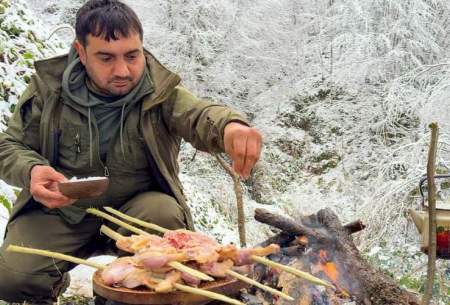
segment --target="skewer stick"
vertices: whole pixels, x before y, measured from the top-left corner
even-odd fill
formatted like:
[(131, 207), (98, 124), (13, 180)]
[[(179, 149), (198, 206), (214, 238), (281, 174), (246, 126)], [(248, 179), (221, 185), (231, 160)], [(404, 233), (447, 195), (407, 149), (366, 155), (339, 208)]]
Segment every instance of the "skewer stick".
[(182, 291), (194, 294), (196, 294), (200, 295), (225, 302), (230, 304), (237, 305), (246, 305), (246, 304), (232, 298), (230, 298), (224, 295), (209, 291), (202, 289), (196, 288), (181, 284), (175, 282), (174, 287)]
[[(284, 293), (272, 288), (262, 284), (254, 280), (231, 270), (229, 270), (225, 272), (231, 276), (236, 278), (246, 283), (250, 284), (259, 288), (275, 295), (277, 295), (287, 300), (291, 301), (295, 300), (292, 297)], [(101, 232), (113, 239), (116, 240), (124, 236), (116, 232), (108, 227), (102, 224), (101, 228)], [(198, 272), (197, 270), (186, 267), (184, 265), (180, 264), (184, 267), (192, 270)], [(179, 270), (185, 272), (184, 270), (178, 269)], [(192, 274), (193, 276), (192, 272), (186, 272)], [(202, 274), (204, 273), (199, 272)]]
[[(214, 278), (211, 277), (204, 273), (192, 268), (186, 266), (179, 262), (175, 261), (170, 261), (167, 265), (173, 268), (182, 272), (187, 273), (202, 280), (209, 281), (214, 281)], [(108, 227), (104, 225), (102, 225), (100, 231), (110, 238), (117, 241), (119, 238), (123, 238), (124, 236), (119, 233), (116, 232)]]
[(109, 207), (104, 207), (104, 209), (108, 212), (121, 218), (125, 220), (136, 224), (142, 227), (150, 229), (164, 234), (165, 233), (169, 230), (160, 226), (132, 217), (117, 210), (113, 208)]
[(68, 261), (76, 264), (80, 264), (92, 267), (96, 269), (103, 269), (107, 266), (97, 263), (86, 260), (71, 256), (60, 253), (53, 252), (45, 250), (36, 249), (25, 247), (18, 246), (14, 245), (9, 245), (5, 251), (19, 253), (39, 255), (54, 258), (60, 260)]
[(130, 231), (131, 232), (141, 235), (150, 235), (149, 233), (145, 231), (128, 224), (108, 214), (98, 210), (99, 209), (91, 208), (87, 208), (86, 212), (105, 219), (122, 227)]
[(227, 274), (240, 280), (247, 283), (257, 287), (268, 292), (281, 297), (289, 301), (294, 301), (294, 298), (280, 291), (270, 287), (262, 284), (252, 279), (242, 275), (232, 270), (227, 270)]
[(265, 258), (258, 256), (252, 255), (250, 258), (255, 261), (262, 264), (282, 270), (297, 276), (310, 282), (314, 284), (321, 285), (332, 289), (335, 290), (335, 287), (329, 283), (314, 276), (306, 272), (301, 271), (295, 268), (278, 263), (272, 261), (266, 258)]
[[(6, 251), (21, 253), (38, 255), (43, 256), (50, 257), (71, 262), (78, 264), (85, 265), (101, 270), (106, 268), (106, 265), (96, 263), (75, 257), (59, 253), (38, 249), (9, 245)], [(246, 305), (239, 301), (217, 293), (198, 288), (196, 288), (184, 285), (178, 283), (174, 283), (174, 287), (179, 290), (193, 294), (200, 295), (235, 305)], [(153, 278), (156, 282), (162, 281), (162, 279)]]
[[(279, 269), (292, 274), (305, 280), (317, 285), (320, 285), (331, 288), (335, 290), (334, 286), (326, 281), (320, 279), (306, 272), (304, 272), (295, 268), (274, 262), (270, 260), (253, 254), (250, 258), (254, 261), (265, 265)], [(148, 228), (152, 224), (130, 216), (122, 213), (110, 207), (104, 208), (109, 212), (129, 221), (143, 226)], [(164, 233), (169, 230), (162, 228), (165, 232), (161, 231), (160, 232)], [(138, 230), (138, 228), (134, 228)]]

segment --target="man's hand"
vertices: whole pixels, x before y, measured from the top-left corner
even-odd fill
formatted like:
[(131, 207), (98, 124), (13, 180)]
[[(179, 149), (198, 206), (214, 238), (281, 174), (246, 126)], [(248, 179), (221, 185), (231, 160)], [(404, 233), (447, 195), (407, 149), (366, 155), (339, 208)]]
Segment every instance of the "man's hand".
[(36, 165), (32, 168), (31, 172), (30, 191), (34, 199), (50, 209), (62, 207), (70, 205), (77, 200), (75, 200), (67, 197), (60, 193), (57, 184), (61, 182), (69, 180), (66, 177), (49, 166)]
[(249, 178), (251, 170), (260, 157), (262, 142), (262, 136), (258, 130), (236, 122), (231, 122), (226, 125), (224, 131), (224, 141), (225, 151), (231, 158), (233, 162), (233, 170), (243, 178)]

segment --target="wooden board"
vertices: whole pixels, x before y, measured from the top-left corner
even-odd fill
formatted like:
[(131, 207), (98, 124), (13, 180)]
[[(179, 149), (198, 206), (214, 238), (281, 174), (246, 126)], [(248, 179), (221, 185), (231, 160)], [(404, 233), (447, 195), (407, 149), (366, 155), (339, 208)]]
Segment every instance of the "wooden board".
[[(146, 288), (140, 288), (132, 289), (111, 287), (104, 284), (100, 274), (100, 270), (95, 272), (93, 279), (93, 289), (96, 294), (109, 300), (129, 304), (153, 304), (157, 305), (161, 304), (184, 305), (200, 305), (212, 301), (212, 299), (202, 296), (188, 293), (180, 291), (176, 291), (168, 293), (155, 293)], [(249, 285), (241, 281), (231, 278), (221, 280), (217, 280), (213, 282), (207, 282), (199, 287), (200, 288), (232, 297), (238, 295), (241, 289), (249, 287)]]

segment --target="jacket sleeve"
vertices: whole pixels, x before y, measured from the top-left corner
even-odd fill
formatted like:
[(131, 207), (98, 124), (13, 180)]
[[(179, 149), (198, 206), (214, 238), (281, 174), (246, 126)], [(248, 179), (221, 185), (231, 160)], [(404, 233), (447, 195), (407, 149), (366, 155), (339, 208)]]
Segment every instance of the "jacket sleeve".
[(37, 92), (36, 86), (33, 79), (32, 81), (20, 98), (16, 106), (13, 114), (9, 119), (7, 129), (0, 134), (0, 178), (9, 184), (23, 188), (29, 188), (30, 184), (30, 174), (31, 168), (35, 165), (48, 165), (49, 163), (44, 157), (39, 154), (40, 136), (40, 125), (42, 106), (42, 102)]
[(167, 102), (163, 103), (163, 118), (170, 131), (174, 134), (181, 137), (198, 149), (212, 153), (220, 152), (224, 152), (224, 129), (227, 124), (231, 122), (238, 122), (248, 126), (250, 125), (243, 115), (223, 105), (200, 99), (195, 96), (182, 86), (177, 86)]

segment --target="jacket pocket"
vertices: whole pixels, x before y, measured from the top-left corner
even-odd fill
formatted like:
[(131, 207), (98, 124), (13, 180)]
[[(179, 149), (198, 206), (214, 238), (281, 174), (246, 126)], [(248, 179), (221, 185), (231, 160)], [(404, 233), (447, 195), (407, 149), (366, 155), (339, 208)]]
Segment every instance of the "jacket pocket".
[(80, 126), (69, 126), (61, 126), (61, 134), (59, 140), (59, 164), (65, 168), (74, 170), (82, 168), (86, 168), (89, 164), (89, 153), (91, 144), (89, 138), (89, 133)]

